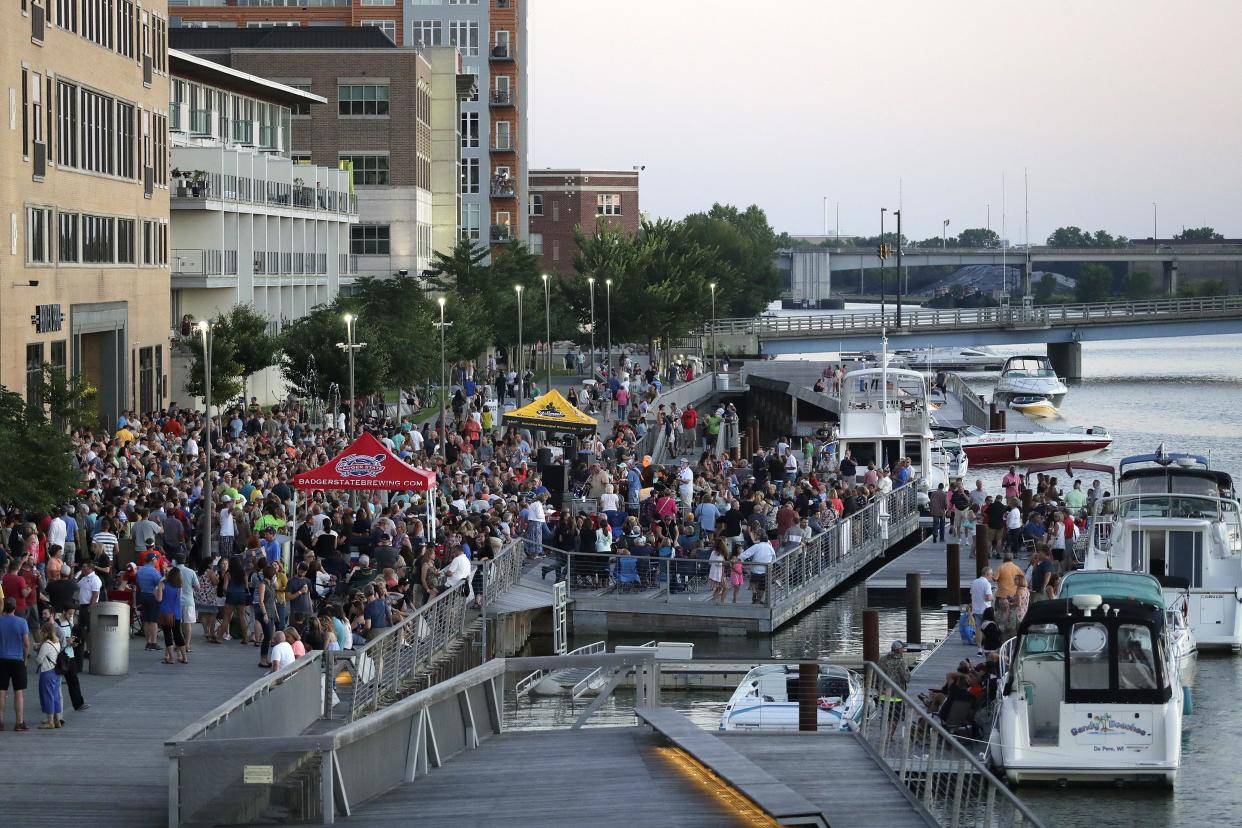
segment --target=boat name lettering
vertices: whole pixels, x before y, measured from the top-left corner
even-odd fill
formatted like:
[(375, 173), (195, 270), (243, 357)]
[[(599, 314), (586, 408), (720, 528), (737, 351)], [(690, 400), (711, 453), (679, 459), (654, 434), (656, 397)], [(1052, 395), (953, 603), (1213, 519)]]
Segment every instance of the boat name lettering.
[(1078, 727), (1071, 728), (1071, 735), (1076, 736), (1082, 734), (1106, 736), (1123, 732), (1131, 733), (1140, 736), (1149, 736), (1149, 731), (1137, 725), (1116, 720), (1108, 713), (1093, 715), (1089, 714), (1088, 724)]

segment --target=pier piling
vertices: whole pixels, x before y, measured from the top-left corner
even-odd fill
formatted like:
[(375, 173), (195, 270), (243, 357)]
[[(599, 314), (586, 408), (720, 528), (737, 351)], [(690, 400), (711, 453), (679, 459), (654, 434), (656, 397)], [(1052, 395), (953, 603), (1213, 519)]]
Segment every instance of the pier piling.
[(908, 572), (906, 576), (906, 643), (921, 643), (921, 613), (922, 607), (921, 574), (917, 572)]
[(981, 576), (988, 565), (990, 550), (989, 535), (985, 522), (980, 522), (976, 529), (975, 544), (975, 557), (976, 577)]
[(951, 606), (959, 605), (961, 599), (960, 578), (960, 543), (954, 542), (946, 544), (946, 586), (944, 596), (944, 603)]
[(878, 663), (880, 654), (879, 647), (879, 613), (877, 609), (868, 608), (863, 610), (863, 656), (864, 662), (873, 662)]
[(799, 731), (817, 731), (817, 682), (819, 669), (817, 661), (810, 661), (799, 664), (798, 693)]

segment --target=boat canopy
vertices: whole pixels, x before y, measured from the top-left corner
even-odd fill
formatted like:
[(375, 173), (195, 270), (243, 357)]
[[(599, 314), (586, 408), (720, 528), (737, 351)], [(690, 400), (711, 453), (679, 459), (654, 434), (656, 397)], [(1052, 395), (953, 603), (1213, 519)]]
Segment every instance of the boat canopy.
[(1154, 463), (1165, 466), (1185, 460), (1189, 460), (1206, 468), (1210, 465), (1208, 458), (1200, 455), (1185, 453), (1171, 453), (1157, 452), (1157, 453), (1129, 456), (1122, 459), (1117, 467), (1124, 473), (1126, 466), (1142, 463)]
[(1091, 472), (1099, 474), (1108, 474), (1112, 480), (1115, 488), (1116, 478), (1116, 470), (1111, 465), (1098, 463), (1071, 461), (1058, 461), (1060, 462), (1033, 463), (1026, 466), (1023, 476), (1028, 479), (1033, 474), (1051, 471), (1059, 471), (1071, 478), (1082, 472)]
[(1036, 377), (1057, 377), (1047, 356), (1031, 355), (1017, 355), (1008, 358), (1003, 366), (1002, 374), (1019, 377), (1023, 376)]
[(1124, 599), (1152, 605), (1163, 610), (1166, 606), (1160, 583), (1154, 576), (1144, 573), (1109, 570), (1079, 570), (1066, 575), (1061, 586), (1059, 596), (1063, 598), (1071, 598), (1076, 595), (1100, 595), (1107, 600)]
[(1181, 468), (1148, 467), (1124, 471), (1121, 476), (1121, 494), (1178, 494), (1214, 498), (1220, 496), (1221, 491), (1230, 492), (1233, 488), (1232, 478), (1227, 472), (1201, 468)]

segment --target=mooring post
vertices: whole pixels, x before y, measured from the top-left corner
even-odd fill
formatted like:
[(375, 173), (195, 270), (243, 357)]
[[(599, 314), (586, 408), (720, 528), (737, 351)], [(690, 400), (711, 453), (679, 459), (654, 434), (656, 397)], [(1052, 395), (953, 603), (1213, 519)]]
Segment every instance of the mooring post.
[(863, 610), (863, 658), (865, 662), (879, 662), (879, 614), (877, 609), (869, 608)]
[(799, 716), (799, 731), (816, 731), (818, 715), (817, 698), (817, 683), (819, 667), (817, 661), (802, 662), (799, 666), (798, 692)]
[(946, 545), (946, 585), (944, 595), (944, 604), (951, 606), (957, 606), (961, 600), (960, 577), (960, 543), (953, 542)]
[(922, 606), (921, 583), (921, 574), (917, 572), (908, 572), (906, 576), (906, 643), (921, 643), (921, 614)]
[(990, 546), (986, 522), (980, 521), (976, 528), (975, 549), (975, 555), (976, 577), (981, 576), (987, 567), (990, 553)]

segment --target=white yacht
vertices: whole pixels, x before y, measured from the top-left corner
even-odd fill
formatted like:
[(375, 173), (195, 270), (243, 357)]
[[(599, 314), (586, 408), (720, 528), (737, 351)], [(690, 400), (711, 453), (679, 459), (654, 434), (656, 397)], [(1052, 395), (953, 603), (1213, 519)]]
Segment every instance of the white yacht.
[[(758, 666), (750, 670), (734, 692), (722, 715), (720, 731), (738, 730), (769, 731), (799, 730), (798, 665), (766, 665)], [(858, 675), (837, 665), (820, 664), (816, 687), (817, 725), (819, 730), (844, 730), (849, 722), (860, 723), (865, 705), (863, 687)]]
[(1059, 407), (1068, 390), (1063, 381), (1058, 377), (1047, 356), (1033, 355), (1010, 356), (1005, 362), (993, 394), (993, 401), (999, 404), (1006, 404), (1015, 397), (1044, 397), (1055, 407)]
[(840, 420), (837, 437), (842, 458), (849, 452), (862, 472), (870, 462), (879, 467), (890, 465), (901, 457), (909, 457), (917, 478), (925, 483), (929, 479), (932, 463), (932, 435), (929, 418), (926, 380), (920, 372), (883, 365), (875, 368), (865, 368), (849, 371), (841, 383), (840, 398)]
[(1187, 698), (1172, 649), (1165, 612), (1141, 601), (1082, 594), (1032, 604), (1014, 637), (1001, 650), (1001, 688), (988, 747), (989, 760), (1013, 784), (1032, 781), (1111, 783), (1133, 781), (1173, 785), (1181, 763), (1182, 718)]
[(1115, 570), (1077, 570), (1066, 575), (1061, 584), (1058, 598), (1072, 598), (1076, 595), (1097, 594), (1108, 600), (1123, 598), (1147, 604), (1164, 612), (1170, 645), (1183, 685), (1192, 686), (1197, 660), (1197, 645), (1194, 633), (1188, 623), (1188, 590), (1181, 590), (1171, 601), (1167, 600), (1161, 584), (1155, 577), (1148, 574)]
[(984, 347), (929, 347), (895, 351), (910, 368), (926, 371), (987, 372), (1000, 370), (1003, 366), (1004, 358)]
[(1189, 588), (1187, 619), (1200, 649), (1229, 648), (1236, 652), (1242, 647), (1242, 525), (1239, 501), (1229, 474), (1211, 469), (1205, 456), (1164, 453), (1163, 447), (1154, 454), (1129, 457), (1119, 463), (1119, 493), (1094, 503), (1082, 552), (1084, 569), (1108, 569), (1150, 573), (1164, 585), (1167, 599), (1171, 604), (1181, 589)]

